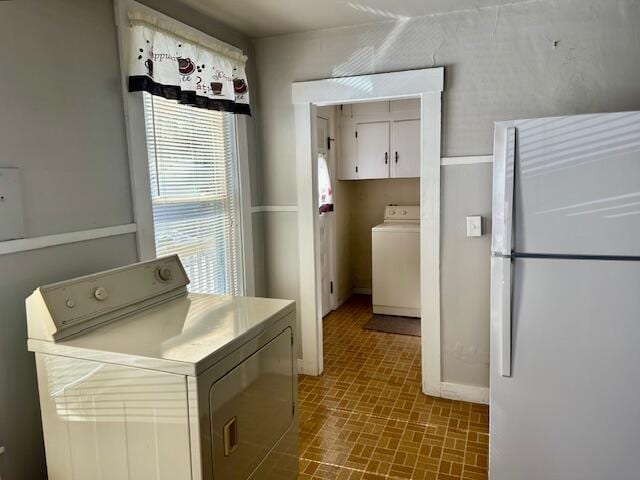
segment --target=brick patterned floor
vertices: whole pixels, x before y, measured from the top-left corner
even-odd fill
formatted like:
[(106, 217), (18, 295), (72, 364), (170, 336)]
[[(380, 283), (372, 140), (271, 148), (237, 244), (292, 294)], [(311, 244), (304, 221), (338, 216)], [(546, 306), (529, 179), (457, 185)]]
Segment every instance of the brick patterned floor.
[(299, 382), (300, 441), (300, 480), (321, 479), (463, 479), (476, 480), (487, 479), (488, 437), (488, 406), (449, 400), (423, 395), (420, 388), (420, 338), (362, 330), (372, 313), (369, 296), (354, 296), (343, 306), (324, 319), (324, 374), (320, 377), (301, 376)]

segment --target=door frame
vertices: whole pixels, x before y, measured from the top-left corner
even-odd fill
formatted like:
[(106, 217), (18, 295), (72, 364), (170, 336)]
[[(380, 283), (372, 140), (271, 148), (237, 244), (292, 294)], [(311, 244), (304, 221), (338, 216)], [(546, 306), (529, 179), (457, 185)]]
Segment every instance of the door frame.
[(312, 160), (317, 157), (316, 106), (412, 98), (419, 98), (421, 102), (421, 163), (420, 198), (421, 306), (422, 391), (427, 394), (441, 396), (440, 279), (440, 210), (441, 98), (444, 85), (444, 67), (336, 78), (292, 83), (296, 147), (300, 290), (299, 312), (301, 320), (300, 336), (302, 349), (301, 373), (319, 376), (323, 371), (323, 343), (320, 284), (317, 211), (318, 207), (317, 186), (317, 163)]

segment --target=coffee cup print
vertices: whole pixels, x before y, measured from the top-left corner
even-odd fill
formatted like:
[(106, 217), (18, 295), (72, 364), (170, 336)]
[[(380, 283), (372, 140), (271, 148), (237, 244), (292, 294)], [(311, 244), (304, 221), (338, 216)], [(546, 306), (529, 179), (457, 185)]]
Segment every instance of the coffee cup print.
[(236, 78), (237, 79), (233, 79), (234, 90), (235, 94), (240, 95), (247, 93), (247, 85), (244, 79)]
[(152, 77), (153, 75), (153, 62), (151, 59), (147, 59), (144, 63), (145, 67), (147, 68), (148, 76)]
[(195, 69), (195, 65), (193, 61), (191, 59), (187, 58), (179, 58), (178, 61), (178, 65), (179, 73), (182, 75), (189, 75), (193, 73)]
[(210, 85), (214, 95), (221, 95), (223, 86), (222, 82), (211, 82)]

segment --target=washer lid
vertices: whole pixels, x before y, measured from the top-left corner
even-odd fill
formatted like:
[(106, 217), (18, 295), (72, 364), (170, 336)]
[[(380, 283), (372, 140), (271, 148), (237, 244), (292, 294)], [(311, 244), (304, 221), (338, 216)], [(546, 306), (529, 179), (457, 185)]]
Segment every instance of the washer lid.
[(392, 232), (415, 233), (420, 233), (420, 224), (416, 222), (401, 222), (395, 221), (393, 222), (385, 222), (376, 226), (372, 228), (372, 232)]
[(177, 374), (195, 376), (223, 358), (246, 341), (262, 332), (289, 313), (294, 311), (295, 302), (286, 300), (199, 294), (190, 295), (162, 304), (84, 334), (57, 343), (30, 338), (28, 345), (30, 351), (53, 354), (164, 371)]

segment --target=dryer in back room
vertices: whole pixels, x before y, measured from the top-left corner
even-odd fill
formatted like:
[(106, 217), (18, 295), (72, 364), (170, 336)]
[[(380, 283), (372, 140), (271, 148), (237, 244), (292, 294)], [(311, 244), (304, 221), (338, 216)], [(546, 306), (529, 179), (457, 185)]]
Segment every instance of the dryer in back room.
[(419, 206), (387, 206), (385, 209), (384, 222), (372, 228), (372, 291), (373, 311), (378, 314), (420, 317), (420, 211)]

